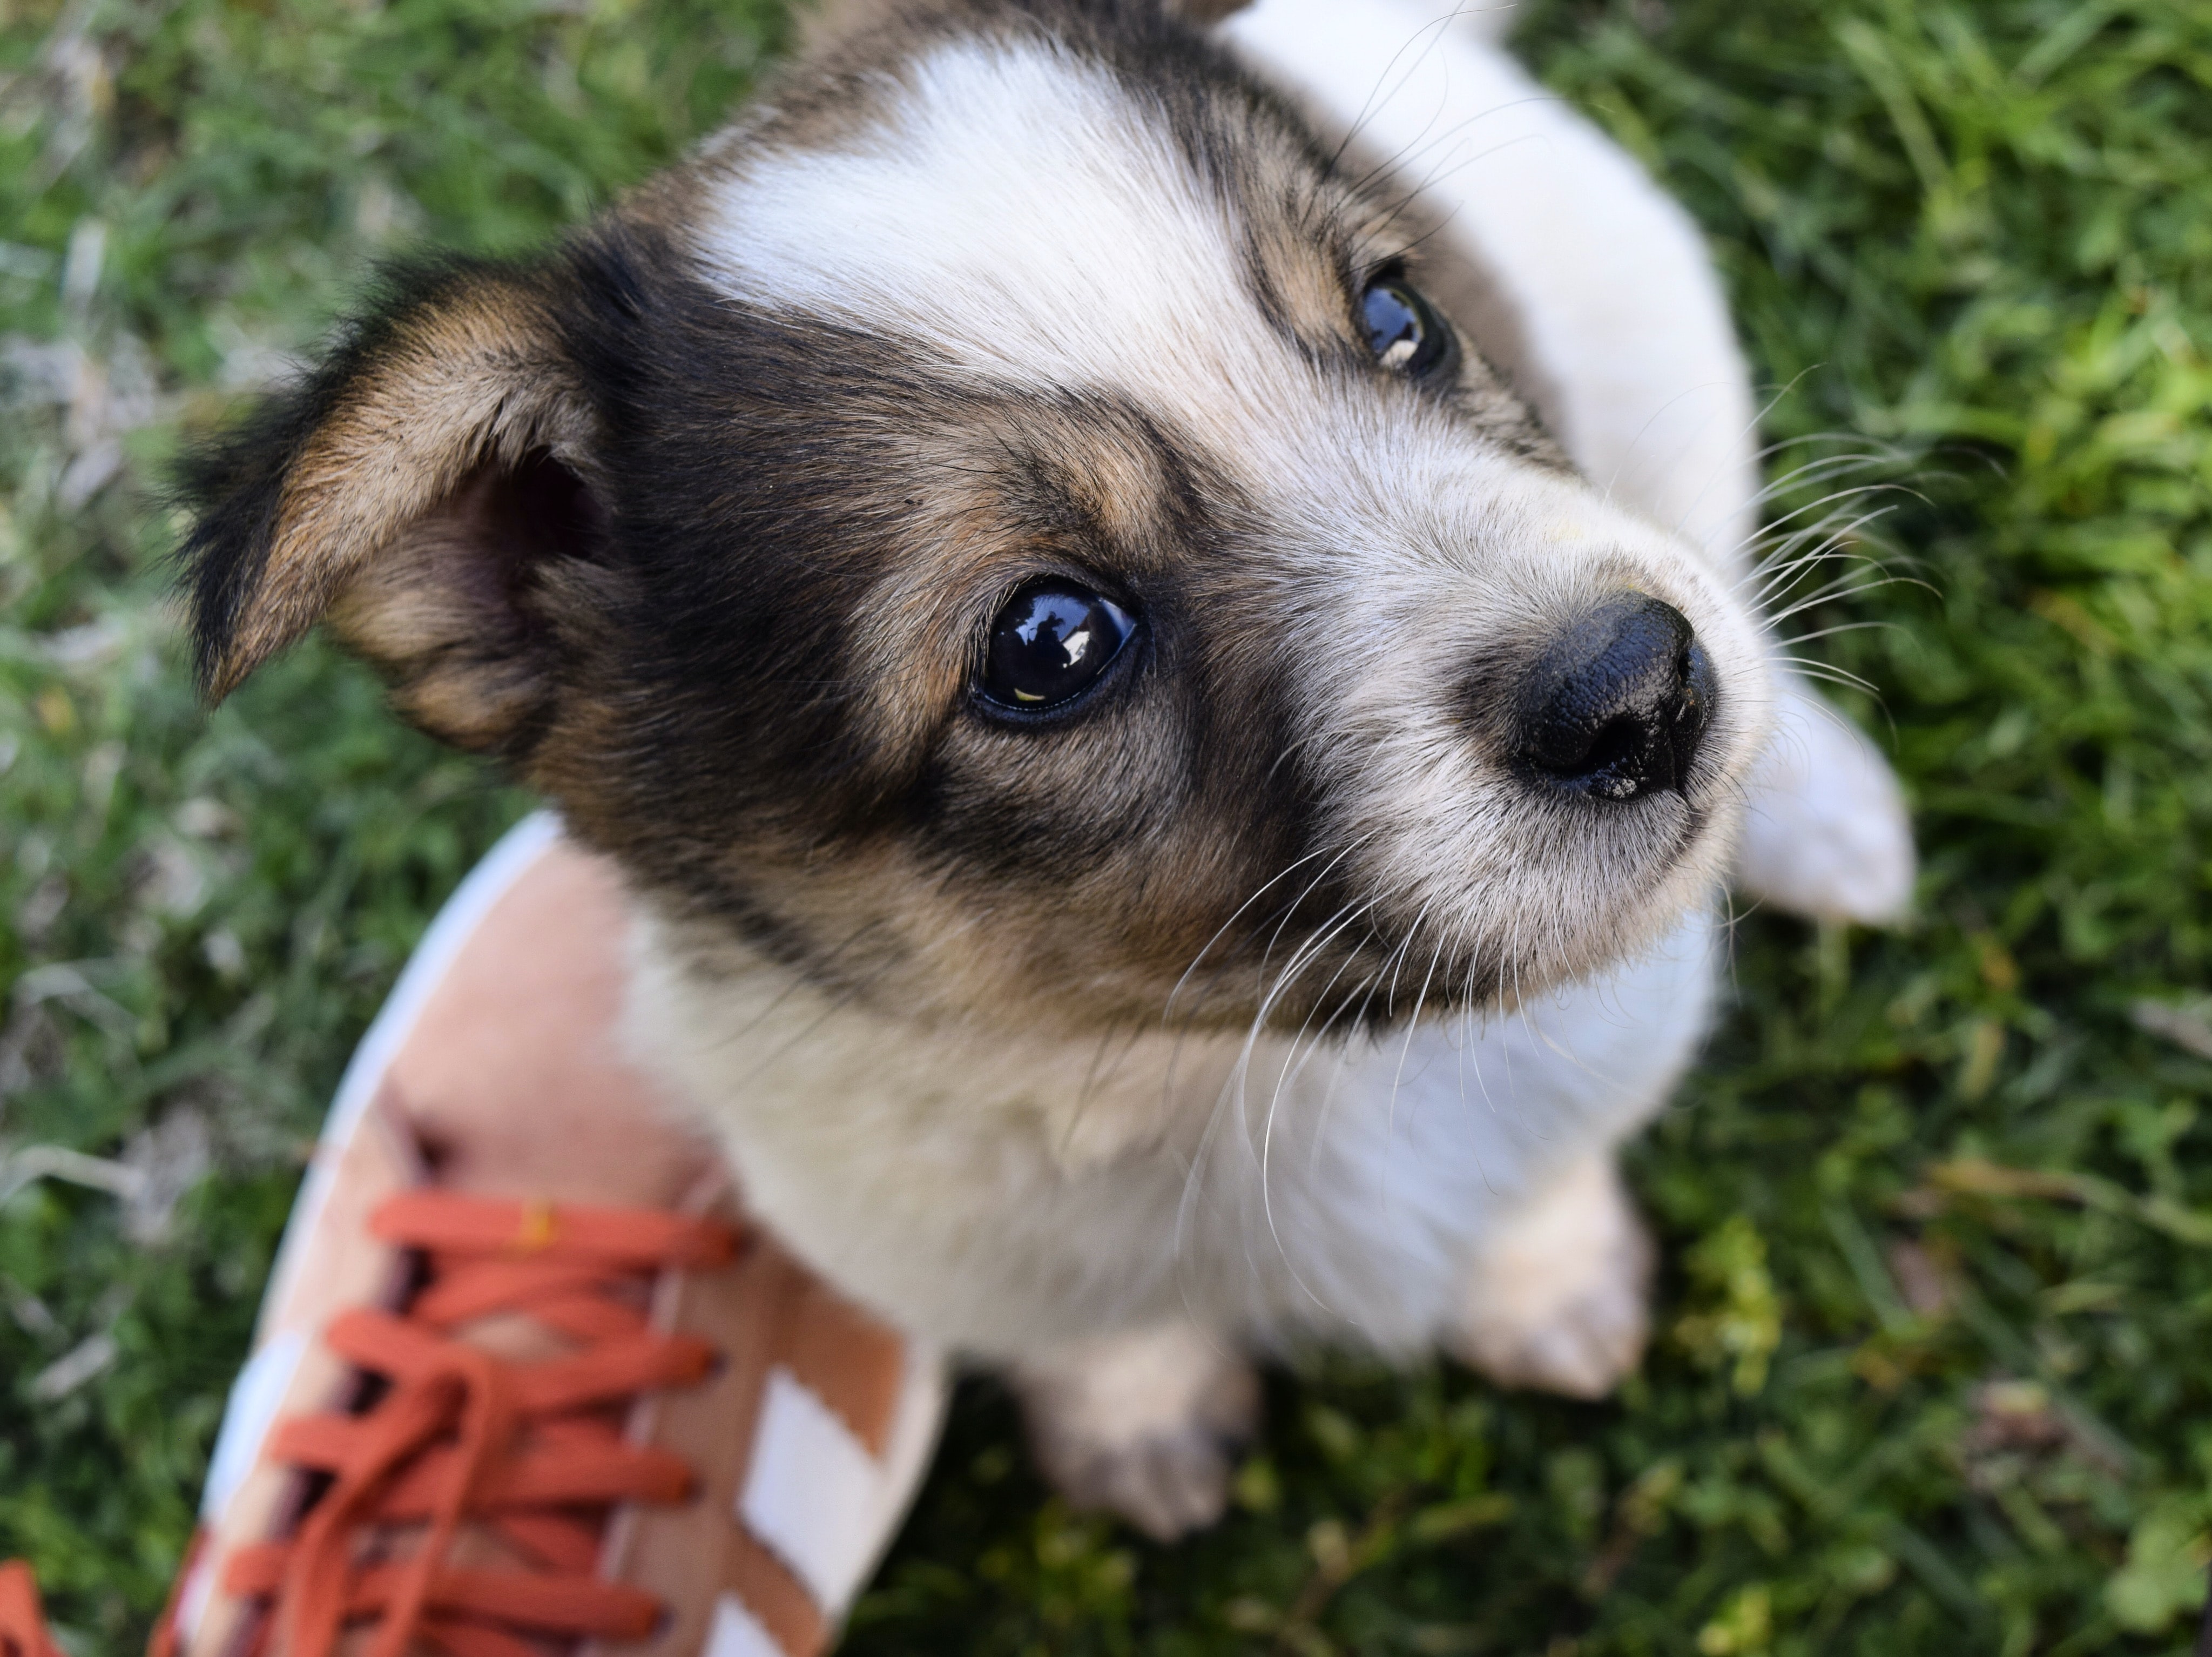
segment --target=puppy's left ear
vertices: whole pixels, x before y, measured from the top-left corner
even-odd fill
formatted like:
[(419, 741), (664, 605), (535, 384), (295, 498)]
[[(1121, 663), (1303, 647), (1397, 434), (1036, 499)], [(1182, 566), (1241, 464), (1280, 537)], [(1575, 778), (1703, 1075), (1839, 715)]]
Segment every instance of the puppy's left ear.
[(225, 697), (262, 663), (322, 621), (385, 675), (398, 710), (432, 734), (473, 750), (518, 753), (551, 702), (556, 639), (551, 607), (566, 571), (589, 566), (605, 526), (592, 484), (597, 422), (562, 326), (558, 261), (539, 268), (455, 263), (397, 279), (317, 371), (185, 470), (185, 491), (199, 515), (183, 552), (200, 682), (211, 700)]

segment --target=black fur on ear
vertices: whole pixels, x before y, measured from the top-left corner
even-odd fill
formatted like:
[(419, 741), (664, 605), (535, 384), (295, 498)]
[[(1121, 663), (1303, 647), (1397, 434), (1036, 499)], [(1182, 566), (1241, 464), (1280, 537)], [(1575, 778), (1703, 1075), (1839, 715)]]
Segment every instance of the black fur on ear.
[(470, 748), (510, 749), (550, 692), (541, 649), (544, 631), (529, 605), (533, 574), (546, 559), (587, 557), (605, 521), (590, 483), (596, 422), (561, 321), (572, 294), (573, 265), (565, 254), (535, 267), (449, 259), (386, 271), (368, 305), (315, 369), (179, 466), (179, 495), (197, 519), (179, 554), (200, 685), (210, 700), (223, 698), (262, 662), (327, 618), (347, 644), (385, 672), (401, 710), (434, 733)]

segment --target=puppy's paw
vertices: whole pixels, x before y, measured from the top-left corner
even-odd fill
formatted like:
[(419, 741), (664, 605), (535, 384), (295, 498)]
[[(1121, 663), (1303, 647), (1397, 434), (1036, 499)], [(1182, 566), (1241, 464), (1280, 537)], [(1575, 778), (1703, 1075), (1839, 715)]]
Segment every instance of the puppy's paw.
[(1259, 1409), (1257, 1379), (1249, 1364), (1188, 1325), (1171, 1325), (1068, 1344), (1018, 1367), (1012, 1379), (1024, 1406), (1033, 1453), (1047, 1477), (1076, 1508), (1112, 1512), (1155, 1539), (1165, 1542), (1216, 1522), (1224, 1510), (1235, 1453), (1255, 1429)]
[(1895, 775), (1873, 745), (1837, 711), (1792, 676), (1777, 673), (1778, 715), (1774, 734), (1751, 779), (1736, 881), (1744, 890), (1784, 910), (1822, 918), (1877, 924), (1896, 921), (1906, 912), (1912, 893), (1917, 862), (1909, 819)]
[(1457, 1326), (1447, 1335), (1447, 1348), (1501, 1385), (1536, 1388), (1583, 1399), (1603, 1397), (1637, 1367), (1649, 1330), (1648, 1291), (1655, 1251), (1608, 1156), (1597, 1156), (1577, 1165), (1514, 1218), (1478, 1258)]

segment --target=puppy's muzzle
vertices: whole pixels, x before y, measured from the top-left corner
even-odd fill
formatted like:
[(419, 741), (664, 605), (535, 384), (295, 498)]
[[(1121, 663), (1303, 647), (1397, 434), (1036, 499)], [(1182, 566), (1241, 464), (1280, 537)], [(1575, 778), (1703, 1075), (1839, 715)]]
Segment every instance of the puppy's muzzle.
[(1518, 705), (1518, 755), (1528, 770), (1548, 786), (1601, 801), (1626, 802), (1662, 789), (1682, 789), (1714, 708), (1717, 690), (1715, 669), (1686, 618), (1671, 606), (1643, 594), (1626, 593), (1604, 601), (1571, 624), (1536, 660)]

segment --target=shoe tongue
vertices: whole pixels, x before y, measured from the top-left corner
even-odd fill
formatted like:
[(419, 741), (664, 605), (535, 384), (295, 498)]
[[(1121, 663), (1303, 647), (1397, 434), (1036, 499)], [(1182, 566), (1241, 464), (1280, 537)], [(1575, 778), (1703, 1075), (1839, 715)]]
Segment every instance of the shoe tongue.
[(542, 855), (494, 902), (462, 944), (421, 1008), (386, 1074), (387, 1097), (423, 1145), (435, 1185), (468, 1193), (617, 1207), (665, 1209), (674, 1205), (718, 1160), (714, 1148), (690, 1129), (625, 1056), (619, 1029), (626, 982), (624, 952), (630, 921), (616, 876), (606, 863), (562, 843)]

